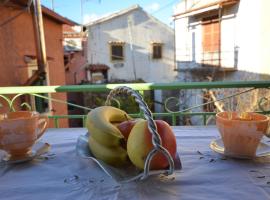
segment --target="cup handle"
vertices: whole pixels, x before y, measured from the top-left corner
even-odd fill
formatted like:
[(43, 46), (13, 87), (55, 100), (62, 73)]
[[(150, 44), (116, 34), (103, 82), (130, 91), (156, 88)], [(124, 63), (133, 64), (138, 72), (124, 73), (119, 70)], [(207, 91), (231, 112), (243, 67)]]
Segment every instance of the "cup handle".
[(38, 122), (38, 130), (37, 139), (39, 139), (44, 133), (48, 126), (49, 122), (49, 120), (47, 116), (43, 115), (44, 116), (40, 116)]

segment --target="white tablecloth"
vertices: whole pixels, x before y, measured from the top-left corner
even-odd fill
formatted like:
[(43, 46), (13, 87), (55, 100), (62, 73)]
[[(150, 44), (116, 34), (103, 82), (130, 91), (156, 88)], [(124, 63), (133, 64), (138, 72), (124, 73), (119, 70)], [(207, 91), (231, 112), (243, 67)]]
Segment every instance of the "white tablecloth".
[(140, 199), (151, 199), (204, 200), (214, 199), (216, 200), (241, 199), (246, 200), (250, 199), (263, 200), (270, 199), (270, 163), (269, 159), (264, 159), (253, 161), (226, 159), (214, 152), (209, 147), (209, 143), (214, 139), (218, 137), (218, 133), (215, 127), (173, 127), (177, 136), (178, 150), (181, 158), (183, 169), (175, 174), (174, 178), (160, 179), (156, 177), (152, 177), (147, 180), (123, 184), (117, 183), (103, 172), (93, 161), (81, 158), (76, 155), (75, 146), (78, 136), (86, 133), (86, 129), (81, 128), (77, 129), (48, 129), (40, 141), (50, 143), (52, 147), (51, 151), (42, 157), (27, 163), (7, 166), (0, 166), (0, 199), (7, 200), (19, 199), (28, 200), (60, 200), (64, 199), (77, 200), (95, 199), (99, 200), (108, 199), (114, 200), (119, 199), (127, 200)]

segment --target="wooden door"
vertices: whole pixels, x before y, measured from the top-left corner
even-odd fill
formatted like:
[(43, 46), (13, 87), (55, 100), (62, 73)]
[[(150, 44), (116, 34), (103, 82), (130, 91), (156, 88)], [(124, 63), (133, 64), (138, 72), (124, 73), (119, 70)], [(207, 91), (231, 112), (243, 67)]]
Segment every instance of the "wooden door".
[(220, 23), (217, 15), (209, 17), (203, 19), (202, 24), (202, 50), (203, 48), (202, 63), (205, 65), (219, 66), (220, 62)]

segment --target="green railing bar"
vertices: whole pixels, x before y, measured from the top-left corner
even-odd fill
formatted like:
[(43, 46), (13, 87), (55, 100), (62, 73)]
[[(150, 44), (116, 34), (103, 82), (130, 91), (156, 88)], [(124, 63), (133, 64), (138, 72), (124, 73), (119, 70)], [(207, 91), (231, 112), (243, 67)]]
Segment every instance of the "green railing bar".
[(108, 91), (115, 88), (119, 86), (127, 86), (135, 90), (157, 90), (155, 89), (163, 90), (186, 89), (200, 89), (223, 88), (270, 88), (270, 81), (231, 81), (229, 82), (186, 82), (164, 83), (149, 83), (115, 84), (104, 84), (96, 85), (98, 84), (86, 85), (80, 85), (58, 86), (27, 86), (5, 87), (0, 87), (0, 94), (8, 94), (29, 93), (44, 93), (67, 92), (101, 92)]
[(55, 90), (61, 86), (16, 86), (14, 87), (0, 87), (0, 94), (18, 94), (23, 93), (27, 94), (36, 93), (36, 94), (41, 93), (53, 93), (58, 92)]
[(205, 88), (203, 89), (220, 88), (244, 88), (248, 87), (261, 88), (266, 88), (270, 87), (270, 81), (232, 81), (228, 82), (186, 82), (164, 83), (143, 83), (121, 84), (111, 84), (95, 85), (63, 86), (60, 87), (55, 90), (58, 92), (63, 92), (70, 91), (68, 92), (96, 91), (96, 92), (101, 91), (107, 91), (115, 88), (119, 86), (127, 86), (135, 90), (146, 90), (165, 89), (169, 90), (180, 89), (200, 89)]

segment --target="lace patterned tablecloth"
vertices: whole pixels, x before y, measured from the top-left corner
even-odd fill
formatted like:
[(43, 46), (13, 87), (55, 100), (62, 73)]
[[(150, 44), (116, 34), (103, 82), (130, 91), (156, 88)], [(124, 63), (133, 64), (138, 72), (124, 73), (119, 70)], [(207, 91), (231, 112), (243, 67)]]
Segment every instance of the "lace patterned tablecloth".
[[(168, 177), (151, 177), (144, 181), (140, 181), (123, 184), (119, 184), (105, 174), (93, 161), (81, 158), (76, 155), (75, 147), (78, 136), (87, 133), (86, 129), (81, 128), (73, 129), (48, 129), (40, 141), (50, 143), (52, 147), (49, 153), (28, 163), (13, 165), (0, 165), (0, 199), (7, 200), (29, 199), (30, 200), (46, 200), (50, 199), (54, 200), (82, 200), (86, 199), (97, 200), (109, 199), (113, 200), (120, 199), (127, 200), (144, 199), (162, 200), (166, 199), (189, 200), (207, 200), (212, 199), (223, 200), (233, 199), (237, 200), (242, 199), (253, 199), (266, 200), (270, 199), (270, 159), (268, 158), (253, 161), (229, 159), (222, 156), (212, 151), (208, 146), (211, 141), (219, 136), (216, 127), (173, 127), (177, 137), (178, 147), (178, 151), (180, 155), (183, 167), (181, 171), (176, 172), (174, 176)], [(270, 145), (270, 142), (265, 137), (265, 142)]]

